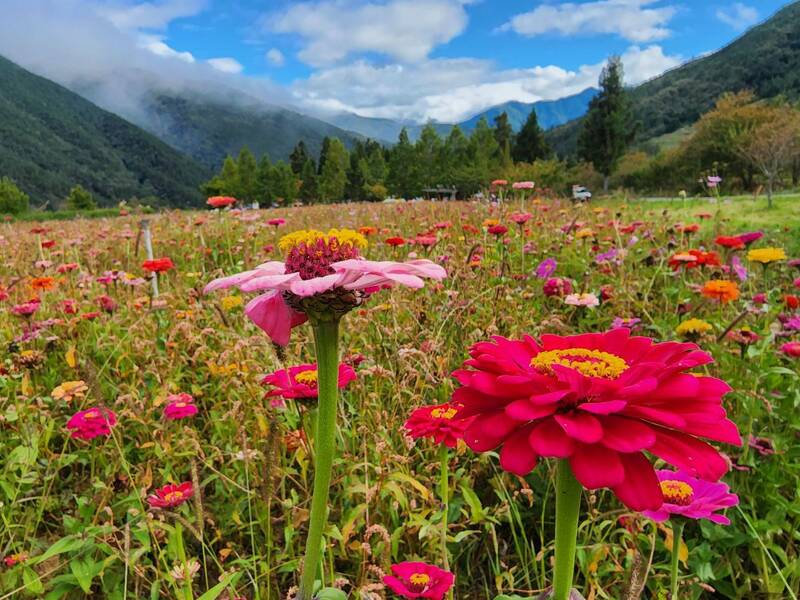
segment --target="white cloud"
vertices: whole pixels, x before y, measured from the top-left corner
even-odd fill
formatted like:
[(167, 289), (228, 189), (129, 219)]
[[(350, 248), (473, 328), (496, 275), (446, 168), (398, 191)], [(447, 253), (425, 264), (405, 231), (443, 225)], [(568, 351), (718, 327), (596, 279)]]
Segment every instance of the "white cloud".
[(614, 34), (630, 41), (640, 43), (663, 39), (671, 35), (667, 25), (678, 9), (672, 6), (653, 7), (652, 4), (659, 4), (661, 0), (599, 0), (579, 4), (575, 3), (549, 4), (537, 6), (534, 10), (514, 16), (500, 30), (511, 30), (521, 35), (532, 37), (549, 33), (573, 37), (582, 37), (598, 34)]
[[(307, 79), (294, 84), (293, 90), (298, 102), (305, 107), (323, 112), (354, 112), (363, 116), (407, 119), (422, 122), (429, 120), (452, 122), (462, 120), (491, 106), (513, 100), (525, 102), (554, 99), (577, 93), (591, 86), (595, 86), (604, 63), (582, 66), (575, 70), (568, 70), (554, 65), (520, 69), (498, 70), (492, 61), (463, 58), (459, 59), (431, 59), (412, 65), (375, 65), (364, 60), (319, 71)], [(621, 56), (625, 67), (625, 79), (628, 84), (636, 84), (651, 78), (680, 63), (681, 57), (665, 55), (661, 47), (654, 45), (643, 49), (633, 45)]]
[(147, 34), (140, 34), (138, 46), (158, 56), (174, 58), (181, 60), (188, 63), (195, 63), (195, 58), (189, 51), (178, 51), (169, 46), (164, 40), (162, 36)]
[(329, 65), (340, 61), (350, 55), (373, 52), (386, 55), (402, 63), (411, 63), (424, 60), (434, 47), (448, 42), (465, 30), (468, 20), (463, 0), (390, 0), (384, 3), (366, 2), (355, 0), (321, 0), (291, 5), (281, 14), (268, 17), (265, 25), (274, 32), (299, 35), (304, 45), (298, 55), (301, 60), (314, 66)]
[(716, 11), (716, 17), (721, 21), (737, 31), (742, 31), (758, 22), (759, 18), (759, 12), (753, 7), (748, 6), (740, 2), (735, 2), (726, 9), (720, 8)]
[(283, 54), (278, 48), (272, 48), (266, 52), (265, 57), (266, 59), (271, 65), (279, 67), (284, 65), (285, 62), (285, 58)]
[(201, 12), (206, 8), (207, 0), (163, 0), (156, 2), (144, 2), (131, 4), (115, 0), (97, 6), (98, 13), (105, 17), (120, 29), (163, 29), (173, 20), (180, 18), (193, 16)]
[(218, 71), (225, 73), (232, 73), (237, 74), (243, 72), (243, 65), (236, 60), (230, 57), (209, 58), (206, 62)]

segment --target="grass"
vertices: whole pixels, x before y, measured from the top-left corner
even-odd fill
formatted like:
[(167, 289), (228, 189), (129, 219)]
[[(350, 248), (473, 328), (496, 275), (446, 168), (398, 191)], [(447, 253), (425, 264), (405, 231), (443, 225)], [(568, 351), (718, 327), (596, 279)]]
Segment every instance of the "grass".
[[(733, 199), (718, 206), (704, 201), (642, 202), (601, 201), (587, 205), (527, 203), (534, 216), (525, 231), (508, 218), (520, 205), (495, 208), (466, 203), (363, 204), (231, 213), (165, 212), (150, 217), (156, 256), (169, 256), (177, 267), (161, 278), (161, 297), (151, 304), (148, 284), (126, 285), (127, 277), (103, 283), (102, 274), (115, 270), (141, 277), (144, 252), (135, 215), (45, 222), (46, 234), (35, 234), (27, 221), (0, 224), (0, 324), (0, 503), (0, 556), (28, 555), (19, 565), (0, 567), (0, 598), (236, 598), (282, 600), (297, 582), (307, 528), (312, 477), (314, 402), (289, 401), (279, 410), (263, 397), (262, 374), (314, 360), (310, 328), (296, 327), (289, 345), (280, 351), (242, 313), (249, 296), (200, 293), (207, 281), (281, 257), (275, 246), (282, 233), (304, 228), (375, 226), (366, 255), (377, 260), (407, 259), (411, 252), (443, 263), (450, 275), (440, 284), (381, 292), (344, 318), (341, 355), (357, 366), (358, 378), (342, 392), (323, 579), (355, 600), (391, 598), (380, 579), (393, 563), (417, 559), (442, 566), (440, 451), (430, 440), (409, 440), (400, 428), (413, 408), (448, 401), (456, 385), (450, 375), (467, 358), (469, 345), (492, 337), (605, 331), (616, 317), (640, 317), (642, 333), (661, 340), (677, 340), (676, 325), (693, 316), (713, 326), (697, 342), (717, 360), (703, 369), (733, 386), (725, 405), (747, 443), (741, 448), (720, 446), (736, 467), (725, 479), (741, 499), (740, 511), (728, 511), (730, 527), (691, 522), (684, 534), (688, 555), (681, 567), (681, 599), (720, 598), (792, 597), (800, 585), (796, 492), (800, 478), (800, 379), (795, 361), (779, 353), (780, 344), (799, 336), (783, 326), (798, 272), (782, 262), (763, 272), (739, 253), (750, 274), (737, 301), (720, 306), (704, 300), (697, 290), (709, 278), (724, 276), (717, 267), (675, 273), (666, 264), (672, 253), (700, 246), (713, 249), (715, 234), (764, 229), (757, 246), (780, 246), (798, 256), (798, 197), (781, 197), (770, 212), (761, 200)], [(552, 555), (554, 462), (543, 461), (524, 479), (502, 470), (495, 453), (475, 454), (462, 444), (450, 452), (447, 549), (459, 600), (490, 599), (503, 594), (534, 597), (550, 584)], [(670, 529), (628, 511), (607, 488), (584, 493), (579, 526), (576, 584), (588, 599), (630, 599), (632, 580), (642, 586), (642, 598), (664, 598), (669, 585)], [(558, 260), (557, 275), (606, 298), (597, 309), (579, 309), (545, 296), (532, 268), (548, 256)], [(70, 438), (64, 425), (75, 412), (95, 406), (112, 408), (119, 419), (112, 436), (83, 441)], [(196, 498), (171, 510), (151, 510), (145, 498), (166, 483), (193, 482)], [(29, 299), (37, 276), (55, 277), (33, 319), (43, 325), (34, 331), (9, 308)], [(199, 414), (182, 422), (163, 419), (167, 396), (180, 392), (193, 395)], [(735, 321), (761, 335), (757, 343), (743, 349), (720, 334)], [(393, 249), (382, 241), (393, 235), (411, 240), (423, 232), (438, 237), (432, 250), (414, 243)], [(615, 246), (627, 250), (620, 264), (598, 264), (594, 256)], [(487, 218), (509, 225), (507, 245), (485, 231)], [(87, 389), (71, 398), (60, 397), (60, 384), (82, 380)], [(767, 307), (751, 310), (750, 299), (759, 291), (769, 294)], [(699, 222), (699, 232), (682, 236), (676, 223)], [(593, 230), (585, 240), (563, 233), (572, 226)], [(273, 216), (288, 220), (279, 231), (265, 223)], [(76, 263), (76, 270), (58, 274), (58, 265)], [(65, 313), (64, 300), (73, 300), (77, 313)], [(632, 235), (625, 226), (641, 221)]]

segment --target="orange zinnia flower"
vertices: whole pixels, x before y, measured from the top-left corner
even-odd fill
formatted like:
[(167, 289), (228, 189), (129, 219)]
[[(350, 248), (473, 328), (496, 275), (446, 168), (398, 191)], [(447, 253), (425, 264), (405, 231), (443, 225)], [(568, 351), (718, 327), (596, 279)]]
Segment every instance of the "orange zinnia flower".
[(29, 286), (34, 290), (45, 291), (52, 290), (56, 285), (56, 280), (52, 277), (39, 277), (37, 278), (31, 278)]
[(703, 296), (716, 300), (722, 303), (726, 303), (738, 299), (740, 294), (738, 286), (735, 282), (726, 280), (711, 280), (706, 282), (701, 291)]

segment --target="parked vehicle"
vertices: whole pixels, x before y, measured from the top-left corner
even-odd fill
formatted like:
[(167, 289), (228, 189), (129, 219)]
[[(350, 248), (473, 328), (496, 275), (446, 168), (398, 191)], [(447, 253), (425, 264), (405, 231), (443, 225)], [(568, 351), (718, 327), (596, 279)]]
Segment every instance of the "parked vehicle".
[(592, 194), (586, 187), (578, 185), (572, 185), (572, 199), (579, 202), (588, 201), (592, 199)]

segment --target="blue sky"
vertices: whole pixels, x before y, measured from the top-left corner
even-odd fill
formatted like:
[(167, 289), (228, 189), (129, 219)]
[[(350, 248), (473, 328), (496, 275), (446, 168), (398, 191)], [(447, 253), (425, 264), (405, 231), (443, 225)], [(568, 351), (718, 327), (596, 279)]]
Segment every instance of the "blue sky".
[[(786, 0), (574, 0), (570, 2), (547, 0), (167, 0), (6, 0), (18, 25), (5, 31), (0, 22), (0, 52), (28, 63), (59, 79), (101, 77), (80, 70), (98, 69), (100, 40), (107, 40), (104, 78), (123, 67), (107, 58), (121, 47), (131, 47), (120, 61), (173, 79), (223, 76), (225, 84), (307, 112), (353, 111), (363, 115), (414, 120), (455, 121), (507, 100), (531, 101), (564, 97), (595, 83), (604, 60), (613, 53), (623, 56), (628, 83), (637, 84), (689, 59), (718, 49), (786, 4)], [(52, 19), (95, 39), (92, 56), (80, 56), (79, 36), (72, 35), (69, 49), (52, 48), (51, 57), (29, 44), (28, 27), (40, 28), (38, 40), (58, 37), (43, 21)], [(60, 60), (65, 52), (72, 54), (68, 63)]]

